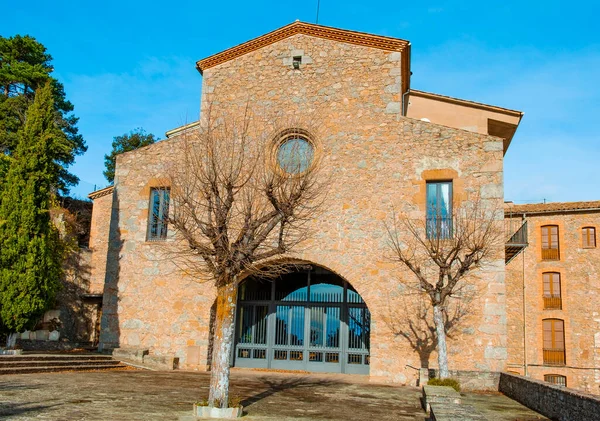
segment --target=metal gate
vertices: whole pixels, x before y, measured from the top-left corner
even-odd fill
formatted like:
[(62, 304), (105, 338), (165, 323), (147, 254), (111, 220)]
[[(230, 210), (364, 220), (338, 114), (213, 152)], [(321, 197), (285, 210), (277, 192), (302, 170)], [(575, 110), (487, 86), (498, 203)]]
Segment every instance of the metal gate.
[(361, 374), (369, 374), (370, 314), (360, 295), (346, 282), (335, 274), (320, 268), (311, 268), (282, 276), (274, 280), (249, 279), (241, 285), (238, 295), (238, 310), (236, 324), (236, 345), (234, 351), (234, 366), (245, 367)]

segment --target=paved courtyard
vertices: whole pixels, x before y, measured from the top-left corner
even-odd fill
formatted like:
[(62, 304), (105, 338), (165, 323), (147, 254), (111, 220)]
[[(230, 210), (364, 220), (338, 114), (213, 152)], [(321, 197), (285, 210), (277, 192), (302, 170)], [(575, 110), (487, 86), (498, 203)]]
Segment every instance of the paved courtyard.
[[(42, 374), (6, 375), (0, 377), (0, 418), (11, 420), (191, 420), (191, 404), (207, 394), (209, 377), (206, 373), (134, 371), (113, 371), (109, 372), (69, 372)], [(425, 415), (419, 405), (420, 389), (413, 387), (397, 387), (369, 384), (359, 377), (327, 376), (239, 371), (232, 373), (232, 393), (241, 397), (247, 420), (287, 421), (292, 420), (370, 420), (374, 421), (425, 420)], [(507, 421), (546, 420), (544, 418), (500, 394), (471, 394), (464, 396), (464, 401), (473, 405), (486, 414), (490, 420)]]

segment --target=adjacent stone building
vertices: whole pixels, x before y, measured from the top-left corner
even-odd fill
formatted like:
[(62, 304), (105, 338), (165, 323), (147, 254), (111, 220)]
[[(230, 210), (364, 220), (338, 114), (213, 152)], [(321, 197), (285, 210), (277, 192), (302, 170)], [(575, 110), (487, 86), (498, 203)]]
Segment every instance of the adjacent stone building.
[(600, 227), (600, 201), (587, 202), (555, 203), (521, 205), (507, 203), (505, 213), (507, 223), (517, 227), (524, 223), (529, 246), (509, 262), (506, 268), (508, 336), (508, 353), (507, 370), (600, 395), (600, 307), (598, 303), (600, 296), (600, 251), (597, 245), (597, 234)]
[[(240, 285), (234, 366), (369, 374), (372, 379), (398, 383), (413, 383), (419, 366), (436, 365), (436, 352), (411, 343), (402, 335), (400, 326), (414, 315), (406, 305), (408, 295), (402, 281), (413, 275), (386, 259), (389, 249), (384, 223), (392, 218), (392, 209), (425, 219), (432, 203), (447, 210), (478, 199), (487, 207), (498, 210), (498, 227), (503, 227), (503, 158), (522, 116), (521, 112), (410, 89), (410, 43), (403, 40), (297, 22), (197, 62), (197, 68), (202, 74), (201, 115), (210, 106), (241, 114), (248, 103), (272, 120), (288, 118), (296, 126), (278, 136), (273, 145), (275, 155), (286, 141), (302, 142), (319, 156), (324, 174), (331, 182), (322, 214), (307, 227), (311, 236), (292, 257), (303, 264), (300, 270), (274, 281), (248, 279)], [(180, 158), (179, 140), (201, 123), (194, 123), (168, 132), (165, 141), (117, 156), (115, 186), (93, 193), (91, 284), (104, 286), (101, 349), (132, 348), (147, 350), (153, 355), (177, 357), (180, 368), (206, 370), (210, 356), (211, 309), (215, 301), (215, 288), (182, 272), (169, 260), (161, 259), (160, 249), (171, 242), (168, 231), (150, 217), (149, 207), (165, 201), (165, 169)], [(507, 337), (507, 297), (504, 244), (496, 246), (491, 261), (470, 280), (479, 293), (466, 320), (449, 340), (450, 367), (457, 370), (506, 371), (517, 336), (511, 329)], [(301, 127), (303, 121), (319, 122), (317, 132)]]

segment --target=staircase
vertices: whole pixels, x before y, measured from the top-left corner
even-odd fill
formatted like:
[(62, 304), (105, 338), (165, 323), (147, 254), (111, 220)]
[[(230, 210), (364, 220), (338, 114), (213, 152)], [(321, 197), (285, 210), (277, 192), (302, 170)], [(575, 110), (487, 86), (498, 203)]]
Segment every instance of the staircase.
[(13, 374), (23, 374), (68, 371), (112, 370), (129, 367), (108, 355), (92, 354), (27, 354), (25, 355), (0, 355), (0, 375)]

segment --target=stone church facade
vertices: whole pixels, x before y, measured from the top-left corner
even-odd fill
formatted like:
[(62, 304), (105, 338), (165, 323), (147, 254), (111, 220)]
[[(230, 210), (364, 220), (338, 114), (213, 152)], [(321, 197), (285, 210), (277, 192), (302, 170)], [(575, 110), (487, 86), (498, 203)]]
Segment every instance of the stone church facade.
[[(415, 345), (402, 335), (406, 321), (414, 315), (403, 280), (414, 276), (390, 260), (385, 222), (392, 219), (392, 209), (420, 218), (426, 218), (426, 193), (438, 184), (448, 186), (452, 207), (477, 199), (498, 212), (498, 227), (503, 227), (503, 158), (522, 116), (521, 112), (414, 90), (410, 86), (410, 42), (397, 39), (297, 22), (200, 61), (196, 65), (202, 76), (201, 116), (209, 104), (240, 114), (248, 103), (273, 119), (291, 116), (294, 121), (319, 121), (319, 131), (309, 140), (330, 183), (322, 214), (309, 225), (310, 238), (291, 256), (307, 268), (266, 286), (244, 281), (240, 287), (234, 366), (368, 374), (374, 380), (397, 383), (412, 383), (417, 375), (414, 368), (437, 365), (435, 352)], [(160, 247), (168, 246), (169, 236), (163, 241), (149, 241), (149, 207), (153, 193), (164, 186), (165, 169), (178, 159), (178, 140), (198, 127), (196, 122), (168, 132), (165, 141), (117, 156), (115, 185), (89, 195), (94, 201), (91, 241), (91, 283), (104, 290), (100, 342), (101, 349), (128, 348), (149, 350), (151, 355), (175, 357), (181, 369), (207, 370), (210, 346), (211, 308), (215, 301), (216, 288), (182, 273), (171, 261), (160, 258)], [(457, 370), (500, 371), (507, 368), (508, 350), (504, 245), (497, 245), (490, 262), (471, 279), (479, 293), (466, 320), (453, 333), (448, 343), (450, 367)]]

